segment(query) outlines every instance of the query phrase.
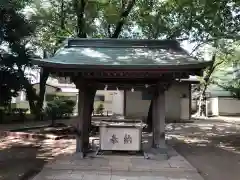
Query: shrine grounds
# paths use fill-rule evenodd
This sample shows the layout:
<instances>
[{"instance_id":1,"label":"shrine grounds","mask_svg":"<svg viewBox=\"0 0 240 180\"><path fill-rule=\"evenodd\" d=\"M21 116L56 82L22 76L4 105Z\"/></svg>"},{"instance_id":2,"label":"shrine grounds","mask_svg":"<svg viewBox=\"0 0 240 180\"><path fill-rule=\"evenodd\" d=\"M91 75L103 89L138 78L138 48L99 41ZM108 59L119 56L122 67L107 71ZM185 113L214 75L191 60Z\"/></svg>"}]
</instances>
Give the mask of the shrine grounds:
<instances>
[{"instance_id":1,"label":"shrine grounds","mask_svg":"<svg viewBox=\"0 0 240 180\"><path fill-rule=\"evenodd\" d=\"M178 153L185 157L190 164L197 169L197 170L205 180L223 180L227 179L234 180L240 180L240 126L239 121L230 122L226 122L222 120L203 119L205 120L196 120L192 123L185 123L169 124L166 126L167 138L168 144L172 145ZM5 137L0 137L0 178L5 180L30 179L40 171L46 163L54 160L54 158L60 155L72 154L75 150L75 139L65 139L55 140L54 138L44 139L26 138L9 135ZM2 124L0 130L6 130Z\"/></svg>"}]
</instances>

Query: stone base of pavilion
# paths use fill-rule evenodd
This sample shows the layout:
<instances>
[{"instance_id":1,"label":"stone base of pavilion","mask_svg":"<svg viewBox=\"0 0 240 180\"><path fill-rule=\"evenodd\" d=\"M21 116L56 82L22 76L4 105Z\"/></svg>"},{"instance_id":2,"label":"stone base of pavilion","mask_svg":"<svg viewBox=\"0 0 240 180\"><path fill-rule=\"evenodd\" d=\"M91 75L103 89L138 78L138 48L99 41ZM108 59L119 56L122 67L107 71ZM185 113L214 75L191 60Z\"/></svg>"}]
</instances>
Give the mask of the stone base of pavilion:
<instances>
[{"instance_id":1,"label":"stone base of pavilion","mask_svg":"<svg viewBox=\"0 0 240 180\"><path fill-rule=\"evenodd\" d=\"M94 138L92 139L92 142L95 142L93 146L94 146L92 151L91 149L90 152L86 154L86 157L84 158L92 158L105 157L107 158L109 156L132 156L136 158L140 158L148 160L166 160L170 157L171 157L173 153L172 148L169 149L169 146L166 146L164 138L161 142L160 147L153 147L153 137L151 132L151 134L144 132L142 134L142 147L140 151L106 151L98 149L100 145L98 144L96 144L96 142ZM80 153L76 153L79 159L80 157L83 158L83 155ZM96 140L99 140L98 137Z\"/></svg>"},{"instance_id":2,"label":"stone base of pavilion","mask_svg":"<svg viewBox=\"0 0 240 180\"><path fill-rule=\"evenodd\" d=\"M47 164L43 169L33 180L44 180L49 179L60 180L73 180L77 179L86 180L86 179L97 180L101 179L104 180L117 180L124 179L139 180L139 179L143 180L156 179L167 180L171 179L178 180L182 179L187 180L203 180L199 173L197 171L185 158L180 155L170 146L166 146L164 153L155 152L153 156L154 158L147 159L142 155L123 155L119 154L117 155L113 153L110 155L98 155L94 157L89 154L84 159L80 153L75 153L71 155L64 156L60 156L53 161ZM167 152L168 158L165 157L166 152Z\"/></svg>"}]
</instances>

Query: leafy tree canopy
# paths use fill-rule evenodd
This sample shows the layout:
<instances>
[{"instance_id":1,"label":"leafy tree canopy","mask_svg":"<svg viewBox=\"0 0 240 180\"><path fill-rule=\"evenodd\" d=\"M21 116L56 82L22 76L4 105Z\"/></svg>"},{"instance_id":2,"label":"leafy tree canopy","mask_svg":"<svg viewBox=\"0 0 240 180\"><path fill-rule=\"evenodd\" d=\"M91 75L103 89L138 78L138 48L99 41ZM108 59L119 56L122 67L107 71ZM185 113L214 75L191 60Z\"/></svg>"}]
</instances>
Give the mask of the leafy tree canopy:
<instances>
[{"instance_id":1,"label":"leafy tree canopy","mask_svg":"<svg viewBox=\"0 0 240 180\"><path fill-rule=\"evenodd\" d=\"M31 22L27 21L21 11L30 1L18 0L2 0L0 6L0 55L1 53L0 60L0 100L3 104L10 101L12 96L17 96L18 91L23 88L23 80L26 80L23 73L22 68L30 65L29 56L32 52L25 48L27 38L34 32L34 27Z\"/></svg>"}]
</instances>

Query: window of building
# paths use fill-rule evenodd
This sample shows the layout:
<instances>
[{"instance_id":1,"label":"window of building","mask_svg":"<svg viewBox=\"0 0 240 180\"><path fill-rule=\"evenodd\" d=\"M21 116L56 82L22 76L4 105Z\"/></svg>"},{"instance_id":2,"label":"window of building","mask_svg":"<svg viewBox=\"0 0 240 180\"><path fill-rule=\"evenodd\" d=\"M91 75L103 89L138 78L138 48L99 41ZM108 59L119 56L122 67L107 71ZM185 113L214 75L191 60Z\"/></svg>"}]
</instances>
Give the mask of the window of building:
<instances>
[{"instance_id":1,"label":"window of building","mask_svg":"<svg viewBox=\"0 0 240 180\"><path fill-rule=\"evenodd\" d=\"M103 95L95 95L95 96L94 100L97 101L105 101L105 96Z\"/></svg>"}]
</instances>

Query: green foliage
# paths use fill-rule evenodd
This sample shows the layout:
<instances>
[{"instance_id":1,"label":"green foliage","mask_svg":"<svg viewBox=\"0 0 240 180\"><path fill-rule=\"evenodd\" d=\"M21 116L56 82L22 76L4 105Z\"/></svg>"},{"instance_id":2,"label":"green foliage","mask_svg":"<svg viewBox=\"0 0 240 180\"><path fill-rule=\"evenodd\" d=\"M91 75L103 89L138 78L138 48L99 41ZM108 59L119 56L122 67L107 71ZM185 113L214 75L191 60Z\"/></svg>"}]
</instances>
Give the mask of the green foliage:
<instances>
[{"instance_id":1,"label":"green foliage","mask_svg":"<svg viewBox=\"0 0 240 180\"><path fill-rule=\"evenodd\" d=\"M55 52L62 40L68 37L74 37L78 36L78 32L80 31L88 37L97 37L95 38L111 37L114 33L117 27L120 27L119 22L123 20L123 24L128 24L128 26L124 26L124 32L130 25L132 23L128 23L126 15L128 15L127 10L132 10L127 6L131 3L136 1L132 0L127 0L121 1L117 0L107 1L85 1L85 4L83 5L81 0L74 0L70 1L66 0L48 0L46 6L46 1L41 0L34 2L33 7L35 14L32 18L32 20L36 21L38 24L35 43L52 54ZM81 17L82 12L85 16ZM120 30L119 34L123 33Z\"/></svg>"},{"instance_id":2,"label":"green foliage","mask_svg":"<svg viewBox=\"0 0 240 180\"><path fill-rule=\"evenodd\" d=\"M50 55L54 54L59 45L65 37L69 37L73 35L75 31L75 25L76 19L74 16L72 8L71 1L63 0L59 1L55 0L44 1L40 0L38 1L34 1L36 2L32 5L35 12L33 16L30 18L37 23L37 26L35 36L35 40L33 43L39 47L45 50L47 50ZM63 7L62 5L63 2Z\"/></svg>"},{"instance_id":3,"label":"green foliage","mask_svg":"<svg viewBox=\"0 0 240 180\"><path fill-rule=\"evenodd\" d=\"M17 11L23 10L22 9L24 8L31 3L32 3L33 0L1 0L0 5L0 7L9 8L15 7L13 8Z\"/></svg>"},{"instance_id":4,"label":"green foliage","mask_svg":"<svg viewBox=\"0 0 240 180\"><path fill-rule=\"evenodd\" d=\"M151 0L140 0L137 4L138 8L135 12L135 17L136 21L144 36L148 38L168 38L172 39L177 38L183 38L195 42L200 42L207 41L215 39L223 38L227 38L233 39L239 36L239 31L240 19L236 12L239 12L239 2L235 0L226 1L222 1L188 0L169 0L165 1Z\"/></svg>"},{"instance_id":5,"label":"green foliage","mask_svg":"<svg viewBox=\"0 0 240 180\"><path fill-rule=\"evenodd\" d=\"M239 79L235 79L225 84L219 85L221 87L225 90L230 92L232 96L233 97L239 99L240 99L240 81Z\"/></svg>"},{"instance_id":6,"label":"green foliage","mask_svg":"<svg viewBox=\"0 0 240 180\"><path fill-rule=\"evenodd\" d=\"M23 83L21 80L25 78L20 76L22 75L16 67L21 69L25 66L30 66L30 61L29 57L32 52L28 49L25 48L26 41L28 37L32 34L34 30L34 26L21 14L21 10L31 1L17 0L5 0L1 1L0 8L0 105L6 105L10 103L12 97L16 97L18 95L18 91L23 88Z\"/></svg>"},{"instance_id":7,"label":"green foliage","mask_svg":"<svg viewBox=\"0 0 240 180\"><path fill-rule=\"evenodd\" d=\"M26 108L13 108L11 111L12 114L18 114L23 115L27 113L28 109Z\"/></svg>"},{"instance_id":8,"label":"green foliage","mask_svg":"<svg viewBox=\"0 0 240 180\"><path fill-rule=\"evenodd\" d=\"M240 80L239 76L240 68L239 70L240 56L240 42L237 43L232 45L231 44L232 49L228 51L232 53L230 53L226 56L227 60L225 60L225 64L223 64L222 68L226 70L225 71L223 75L223 77L218 77L214 76L215 81L213 82L216 84L221 88L222 88L227 91L229 91L234 98L240 99Z\"/></svg>"},{"instance_id":9,"label":"green foliage","mask_svg":"<svg viewBox=\"0 0 240 180\"><path fill-rule=\"evenodd\" d=\"M18 94L18 92L22 87L21 83L18 80L17 75L16 77L16 72L15 70L11 70L5 67L0 65L0 105L7 107L11 101L12 97L16 97ZM1 64L1 60L0 62Z\"/></svg>"},{"instance_id":10,"label":"green foliage","mask_svg":"<svg viewBox=\"0 0 240 180\"><path fill-rule=\"evenodd\" d=\"M217 48L220 48L214 45L216 41L229 39L234 40L239 39L240 15L239 16L240 5L238 0L219 0L215 1L197 0L167 0L163 1L155 0L110 0L98 0L94 1L78 0L37 0L30 4L35 13L30 20L25 18L22 14L22 10L33 1L29 0L2 0L0 5L0 38L1 42L8 43L11 53L7 58L2 58L1 63L10 72L4 72L9 74L13 73L26 90L28 95L31 108L45 93L41 93L40 98L33 91L31 86L25 77L22 69L31 65L30 57L31 51L25 48L26 42L30 42L43 50L47 50L50 55L54 54L64 38L71 37L119 38L137 38L160 39L185 39L198 45L208 44ZM211 75L218 66L222 62L221 58L227 59L219 53L215 56L213 66L206 71L203 79L205 87L212 82ZM17 83L10 85L12 81L8 81L7 87L11 87L16 93L21 87ZM17 65L17 70L13 70L13 65ZM10 91L5 93L14 96ZM38 25L35 30L35 23ZM32 39L28 39L31 35Z\"/></svg>"},{"instance_id":11,"label":"green foliage","mask_svg":"<svg viewBox=\"0 0 240 180\"><path fill-rule=\"evenodd\" d=\"M122 27L118 37L131 38L136 38L161 39L166 38L173 39L177 38L186 39L191 42L202 43L210 43L217 39L234 39L239 38L240 17L237 13L239 10L239 2L235 0L224 1L180 0L169 0L165 1L151 0L138 0L140 1L128 0L95 1L67 0L48 0L48 5L43 6L43 0L39 0L34 4L35 14L35 19L39 24L38 28L37 39L41 46L53 52L61 41L58 39L77 36L79 28L85 33L87 37L112 37L120 24ZM81 13L85 15L81 19ZM81 27L78 27L79 23L81 23Z\"/></svg>"},{"instance_id":12,"label":"green foliage","mask_svg":"<svg viewBox=\"0 0 240 180\"><path fill-rule=\"evenodd\" d=\"M46 106L45 111L49 117L50 117L54 120L63 118L70 117L72 114L74 109L75 103L74 101L68 99L57 97L54 100L50 101L47 104L47 108Z\"/></svg>"},{"instance_id":13,"label":"green foliage","mask_svg":"<svg viewBox=\"0 0 240 180\"><path fill-rule=\"evenodd\" d=\"M5 122L3 123L22 122L26 120L26 114L28 110L29 109L21 108L17 108L9 109L5 107L1 108L0 109L0 123Z\"/></svg>"},{"instance_id":14,"label":"green foliage","mask_svg":"<svg viewBox=\"0 0 240 180\"><path fill-rule=\"evenodd\" d=\"M101 103L100 103L97 108L96 111L97 114L99 114L103 115L104 107L105 106Z\"/></svg>"}]
</instances>

